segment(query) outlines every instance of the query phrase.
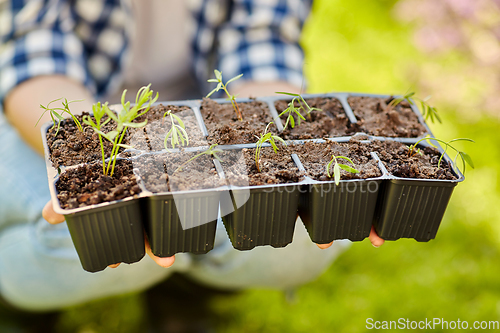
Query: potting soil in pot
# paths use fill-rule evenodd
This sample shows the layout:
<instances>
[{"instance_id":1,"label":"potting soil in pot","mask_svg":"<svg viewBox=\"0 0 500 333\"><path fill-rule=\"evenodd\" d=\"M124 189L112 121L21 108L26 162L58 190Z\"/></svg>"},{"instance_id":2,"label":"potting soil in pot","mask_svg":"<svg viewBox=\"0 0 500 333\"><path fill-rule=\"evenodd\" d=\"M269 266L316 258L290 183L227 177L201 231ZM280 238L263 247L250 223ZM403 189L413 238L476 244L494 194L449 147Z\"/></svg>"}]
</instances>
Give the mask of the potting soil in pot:
<instances>
[{"instance_id":1,"label":"potting soil in pot","mask_svg":"<svg viewBox=\"0 0 500 333\"><path fill-rule=\"evenodd\" d=\"M393 98L357 97L349 97L348 102L358 121L358 125L361 131L371 135L391 137L418 137L427 132L426 129L419 121L417 116L412 110L408 102L403 101L394 107L388 107Z\"/></svg>"}]
</instances>

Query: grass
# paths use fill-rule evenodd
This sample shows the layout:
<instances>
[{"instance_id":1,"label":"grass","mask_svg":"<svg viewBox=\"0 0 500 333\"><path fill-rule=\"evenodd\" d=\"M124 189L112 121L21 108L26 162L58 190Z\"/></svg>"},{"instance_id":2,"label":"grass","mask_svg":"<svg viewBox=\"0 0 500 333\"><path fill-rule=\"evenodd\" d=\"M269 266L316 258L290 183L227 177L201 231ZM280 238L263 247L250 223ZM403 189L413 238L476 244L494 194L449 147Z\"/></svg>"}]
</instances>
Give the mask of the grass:
<instances>
[{"instance_id":1,"label":"grass","mask_svg":"<svg viewBox=\"0 0 500 333\"><path fill-rule=\"evenodd\" d=\"M500 211L497 207L500 200L500 150L497 145L500 125L496 117L477 114L464 118L459 111L454 111L437 97L431 101L441 112L443 123L430 125L436 136L442 138L469 137L475 140L477 144L464 144L463 148L472 156L477 169L467 171L467 181L456 188L437 238L427 243L418 243L413 240L401 240L387 243L377 250L366 240L355 244L316 280L297 289L293 302L288 302L283 291L249 290L236 296L216 298L211 305L219 318L217 332L365 332L365 319L385 320L439 318L447 320L497 320L500 315L500 267L497 263L500 253ZM307 57L306 71L310 80L309 91L314 92L337 91L358 91L384 93L403 93L412 85L418 91L418 69L431 66L450 66L445 59L431 59L421 54L412 44L412 27L395 21L391 9L394 1L363 1L337 0L317 0L314 5L314 13L306 28L303 40ZM141 295L133 294L96 302L65 310L60 322L60 332L140 332L146 316ZM459 55L451 54L452 64L461 62ZM472 90L463 95L474 99Z\"/></svg>"}]
</instances>

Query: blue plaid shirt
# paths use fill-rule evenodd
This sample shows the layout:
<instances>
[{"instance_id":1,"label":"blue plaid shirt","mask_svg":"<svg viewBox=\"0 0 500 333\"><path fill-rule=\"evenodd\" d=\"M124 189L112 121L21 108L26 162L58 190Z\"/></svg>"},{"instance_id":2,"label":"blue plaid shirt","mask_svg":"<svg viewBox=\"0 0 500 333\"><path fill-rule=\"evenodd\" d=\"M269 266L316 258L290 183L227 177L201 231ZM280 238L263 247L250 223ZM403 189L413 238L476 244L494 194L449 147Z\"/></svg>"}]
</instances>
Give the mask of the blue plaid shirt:
<instances>
[{"instance_id":1,"label":"blue plaid shirt","mask_svg":"<svg viewBox=\"0 0 500 333\"><path fill-rule=\"evenodd\" d=\"M117 88L121 83L121 72L128 45L132 15L130 0L0 0L0 104L8 92L17 85L30 78L41 75L62 74L83 84L98 97L103 96ZM198 79L203 83L213 72L214 67L221 70L226 80L243 72L243 79L260 81L281 80L300 86L302 82L303 51L298 44L301 30L310 10L312 0L200 0L188 1L197 25L192 41L194 58L193 69Z\"/></svg>"}]
</instances>

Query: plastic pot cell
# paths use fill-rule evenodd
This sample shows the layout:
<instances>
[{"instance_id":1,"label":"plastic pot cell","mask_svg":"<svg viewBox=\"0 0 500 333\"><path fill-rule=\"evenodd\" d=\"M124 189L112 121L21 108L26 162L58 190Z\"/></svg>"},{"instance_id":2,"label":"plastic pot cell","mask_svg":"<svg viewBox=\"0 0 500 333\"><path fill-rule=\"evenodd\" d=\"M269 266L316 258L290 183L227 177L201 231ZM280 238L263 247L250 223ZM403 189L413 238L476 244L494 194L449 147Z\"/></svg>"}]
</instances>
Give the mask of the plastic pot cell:
<instances>
[{"instance_id":1,"label":"plastic pot cell","mask_svg":"<svg viewBox=\"0 0 500 333\"><path fill-rule=\"evenodd\" d=\"M339 142L329 141L309 142L304 145L297 145L291 148L296 153L301 167L307 175L307 185L303 185L298 208L299 214L313 242L320 244L326 244L338 239L348 239L352 241L360 241L369 236L373 220L379 189L383 181L383 173L380 169L378 157L371 152L368 143L354 142L346 142L346 139ZM326 173L326 166L331 159L331 155L348 157L356 163L353 167L359 169L360 173L354 174L343 171L338 186ZM362 146L366 147L363 155L358 155L354 152L360 151ZM349 164L346 160L338 159L339 163Z\"/></svg>"},{"instance_id":2,"label":"plastic pot cell","mask_svg":"<svg viewBox=\"0 0 500 333\"><path fill-rule=\"evenodd\" d=\"M386 240L396 240L402 238L412 238L420 242L426 242L435 238L455 186L464 180L463 175L451 168L451 159L445 154L442 164L442 169L451 174L453 179L426 179L398 177L388 171L388 179L384 182L377 205L377 211L375 215L374 225L379 236ZM419 147L423 150L430 145L423 143ZM437 156L442 153L441 148Z\"/></svg>"},{"instance_id":3,"label":"plastic pot cell","mask_svg":"<svg viewBox=\"0 0 500 333\"><path fill-rule=\"evenodd\" d=\"M224 173L229 185L229 192L221 200L221 214L227 233L234 248L240 250L250 250L257 246L269 245L276 248L283 247L292 242L296 219L300 190L299 176L300 172L289 154L282 147L278 154L274 154L271 147L264 148L260 165L267 165L269 169L267 175L263 169L260 173L255 171L254 156L255 149L229 150L221 154ZM273 158L281 159L281 166L287 170L280 174L279 167L272 163ZM275 184L261 184L273 181Z\"/></svg>"},{"instance_id":4,"label":"plastic pot cell","mask_svg":"<svg viewBox=\"0 0 500 333\"><path fill-rule=\"evenodd\" d=\"M217 173L211 158L207 155L201 156L190 162L181 169L178 169L180 165L198 154L195 152L173 152L161 154L146 154L133 160L135 172L139 179L139 185L143 191L144 200L143 205L145 216L145 229L153 254L162 257L168 257L181 252L188 252L196 254L204 254L211 250L214 245L219 199L222 190L220 178Z\"/></svg>"}]
</instances>

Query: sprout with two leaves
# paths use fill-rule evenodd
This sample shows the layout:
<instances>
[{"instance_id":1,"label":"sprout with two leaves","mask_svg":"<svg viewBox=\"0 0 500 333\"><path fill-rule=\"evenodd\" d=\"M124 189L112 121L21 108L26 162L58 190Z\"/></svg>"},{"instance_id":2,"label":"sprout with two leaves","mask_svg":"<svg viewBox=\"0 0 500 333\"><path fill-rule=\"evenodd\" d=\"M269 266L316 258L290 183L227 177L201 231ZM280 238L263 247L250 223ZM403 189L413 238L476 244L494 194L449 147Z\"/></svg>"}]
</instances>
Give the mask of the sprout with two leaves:
<instances>
[{"instance_id":1,"label":"sprout with two leaves","mask_svg":"<svg viewBox=\"0 0 500 333\"><path fill-rule=\"evenodd\" d=\"M297 126L300 126L301 119L305 121L306 120L300 111L303 110L309 120L312 119L310 115L312 111L323 111L318 108L311 108L302 96L303 95L293 93L283 92L275 92L278 94L282 94L291 96L294 98L288 103L288 107L278 116L280 117L286 114L288 114L286 122L284 127L284 131L286 129L289 123L292 128L296 127L295 126L295 122L297 122ZM295 106L296 101L300 105L296 108ZM294 113L297 117L297 120L294 119Z\"/></svg>"},{"instance_id":2,"label":"sprout with two leaves","mask_svg":"<svg viewBox=\"0 0 500 333\"><path fill-rule=\"evenodd\" d=\"M280 137L276 135L274 135L270 132L267 132L269 127L274 122L270 122L266 127L264 133L259 137L255 137L259 140L256 142L255 159L255 164L258 172L261 172L260 165L260 158L262 147L264 143L269 142L271 145L275 153L279 150L276 144L276 140L280 142L284 145L286 146L287 145L285 141Z\"/></svg>"},{"instance_id":3,"label":"sprout with two leaves","mask_svg":"<svg viewBox=\"0 0 500 333\"><path fill-rule=\"evenodd\" d=\"M333 175L335 183L338 187L340 180L340 169L342 169L348 172L353 173L359 173L359 170L355 169L355 165L353 161L349 158L344 156L338 156L332 155L332 159L330 161L327 165L326 169L328 177L331 178L332 176L330 173L330 169L333 163ZM350 165L338 163L338 159L344 159L351 163L353 167L349 166Z\"/></svg>"},{"instance_id":4,"label":"sprout with two leaves","mask_svg":"<svg viewBox=\"0 0 500 333\"><path fill-rule=\"evenodd\" d=\"M410 105L414 105L412 99L420 103L422 111L422 115L425 120L430 119L433 124L435 118L439 123L443 123L442 122L435 107L430 106L427 102L430 98L429 96L423 100L415 97L415 92L407 92L404 96L395 98L390 102L388 106L388 111L395 107L402 102L406 100Z\"/></svg>"},{"instance_id":5,"label":"sprout with two leaves","mask_svg":"<svg viewBox=\"0 0 500 333\"><path fill-rule=\"evenodd\" d=\"M43 116L48 111L53 121L53 128L57 125L55 136L57 136L61 123L64 119L63 114L65 113L69 114L75 123L79 131L82 132L83 130L81 124L75 115L70 111L69 104L76 102L80 102L84 100L77 100L69 101L65 98L63 102L61 102L63 107L57 107L51 108L50 105L55 102L63 99L64 98L59 98L48 103L46 107L40 104L40 106L44 111L34 126L37 126Z\"/></svg>"},{"instance_id":6,"label":"sprout with two leaves","mask_svg":"<svg viewBox=\"0 0 500 333\"><path fill-rule=\"evenodd\" d=\"M190 162L204 155L210 155L217 159L220 163L223 160L216 154L224 152L219 148L218 149L218 144L213 144L206 150L194 156L182 164L175 170L173 174L179 170L183 170L181 169Z\"/></svg>"},{"instance_id":7,"label":"sprout with two leaves","mask_svg":"<svg viewBox=\"0 0 500 333\"><path fill-rule=\"evenodd\" d=\"M467 138L459 138L453 139L447 142L443 140L427 136L419 140L414 144L409 146L408 156L413 156L418 153L420 153L420 149L417 148L418 144L424 141L428 141L431 145L435 147L432 143L432 141L438 142L444 145L445 147L443 152L440 156L437 167L440 168L441 163L446 152L450 148L457 152L453 161L453 168L458 169L457 164L457 160L459 156L462 161L462 167L464 176L465 174L466 163L467 164L474 169L474 164L471 157L465 152L459 150L450 144L454 142L462 141L475 143L475 141L471 139Z\"/></svg>"},{"instance_id":8,"label":"sprout with two leaves","mask_svg":"<svg viewBox=\"0 0 500 333\"><path fill-rule=\"evenodd\" d=\"M185 126L181 118L174 114L169 110L163 115L163 119L164 117L169 116L172 125L170 129L167 133L164 140L164 146L167 151L169 151L167 144L168 138L171 138L171 144L173 150L176 145L183 146L189 144L189 140L188 135L185 129ZM176 120L178 124L174 124Z\"/></svg>"},{"instance_id":9,"label":"sprout with two leaves","mask_svg":"<svg viewBox=\"0 0 500 333\"><path fill-rule=\"evenodd\" d=\"M206 97L210 97L213 93L218 92L222 88L228 97L228 100L230 100L239 120L242 121L243 119L241 112L238 105L236 101L236 96L229 93L227 89L228 84L242 77L244 75L242 74L241 74L228 80L225 84L223 83L222 74L219 70L214 70L214 71L216 78L214 79L209 79L208 82L213 83L218 83L216 88L213 89Z\"/></svg>"}]
</instances>

